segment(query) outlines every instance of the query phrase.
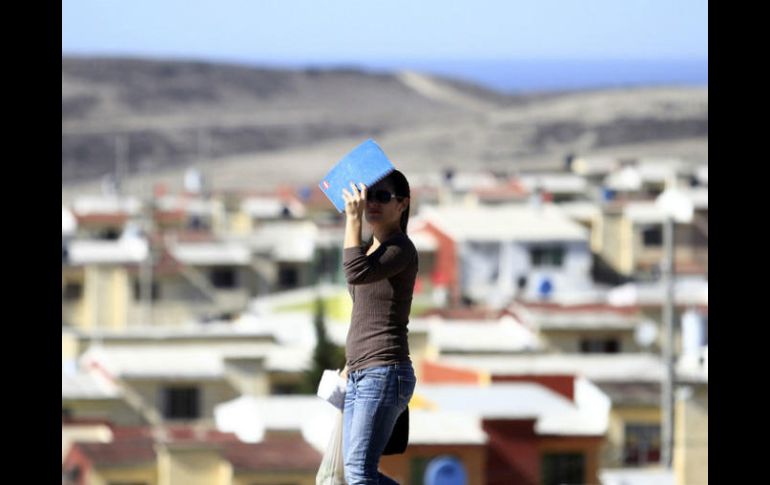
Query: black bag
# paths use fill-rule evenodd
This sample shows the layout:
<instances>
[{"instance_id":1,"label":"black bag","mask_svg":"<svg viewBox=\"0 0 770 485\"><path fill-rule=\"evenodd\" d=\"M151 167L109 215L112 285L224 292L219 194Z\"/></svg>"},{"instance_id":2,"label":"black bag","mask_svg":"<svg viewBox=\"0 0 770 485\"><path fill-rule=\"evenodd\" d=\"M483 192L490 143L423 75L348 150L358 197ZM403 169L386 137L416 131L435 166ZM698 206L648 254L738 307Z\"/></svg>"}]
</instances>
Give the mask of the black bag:
<instances>
[{"instance_id":1,"label":"black bag","mask_svg":"<svg viewBox=\"0 0 770 485\"><path fill-rule=\"evenodd\" d=\"M407 448L409 433L409 408L407 407L399 416L394 426L394 428L382 454L386 455L403 454Z\"/></svg>"}]
</instances>

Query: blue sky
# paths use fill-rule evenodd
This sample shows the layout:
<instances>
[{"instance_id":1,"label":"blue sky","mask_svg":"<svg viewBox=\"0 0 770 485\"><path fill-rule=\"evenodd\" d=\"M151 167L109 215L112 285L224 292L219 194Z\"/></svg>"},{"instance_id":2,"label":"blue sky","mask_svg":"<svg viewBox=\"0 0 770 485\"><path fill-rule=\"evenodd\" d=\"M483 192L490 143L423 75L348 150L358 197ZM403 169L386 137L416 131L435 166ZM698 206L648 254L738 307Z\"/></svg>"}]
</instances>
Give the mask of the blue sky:
<instances>
[{"instance_id":1,"label":"blue sky","mask_svg":"<svg viewBox=\"0 0 770 485\"><path fill-rule=\"evenodd\" d=\"M708 5L706 0L554 0L511 1L392 0L386 1L344 0L218 0L214 1L148 0L113 1L103 0L62 0L62 50L64 54L175 57L244 62L317 64L423 60L593 59L706 60L708 55Z\"/></svg>"}]
</instances>

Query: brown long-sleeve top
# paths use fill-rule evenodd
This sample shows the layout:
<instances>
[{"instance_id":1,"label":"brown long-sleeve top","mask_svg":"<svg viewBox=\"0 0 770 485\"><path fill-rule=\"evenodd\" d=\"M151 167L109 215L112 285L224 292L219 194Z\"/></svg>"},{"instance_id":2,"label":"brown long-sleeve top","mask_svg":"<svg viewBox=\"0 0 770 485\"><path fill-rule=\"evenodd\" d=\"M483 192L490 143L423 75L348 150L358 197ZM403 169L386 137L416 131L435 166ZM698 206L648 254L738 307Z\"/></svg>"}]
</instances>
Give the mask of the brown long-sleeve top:
<instances>
[{"instance_id":1,"label":"brown long-sleeve top","mask_svg":"<svg viewBox=\"0 0 770 485\"><path fill-rule=\"evenodd\" d=\"M346 360L349 371L381 365L403 362L411 362L407 337L409 316L418 266L418 258L416 248L406 234L398 233L385 241L371 254L367 256L365 247L343 248L343 268L353 302L352 316L346 342Z\"/></svg>"}]
</instances>

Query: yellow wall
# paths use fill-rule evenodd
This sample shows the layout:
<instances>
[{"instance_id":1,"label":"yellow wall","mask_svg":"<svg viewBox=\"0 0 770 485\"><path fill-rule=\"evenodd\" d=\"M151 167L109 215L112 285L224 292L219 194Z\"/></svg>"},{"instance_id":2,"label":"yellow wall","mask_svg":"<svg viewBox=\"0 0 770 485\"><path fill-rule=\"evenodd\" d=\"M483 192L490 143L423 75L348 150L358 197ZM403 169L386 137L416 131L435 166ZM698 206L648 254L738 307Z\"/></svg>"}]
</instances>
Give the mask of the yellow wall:
<instances>
[{"instance_id":1,"label":"yellow wall","mask_svg":"<svg viewBox=\"0 0 770 485\"><path fill-rule=\"evenodd\" d=\"M699 385L692 388L692 394L686 399L678 399L675 406L675 420L674 443L673 466L677 485L706 485L708 481L708 391L707 386Z\"/></svg>"},{"instance_id":2,"label":"yellow wall","mask_svg":"<svg viewBox=\"0 0 770 485\"><path fill-rule=\"evenodd\" d=\"M633 273L635 264L634 233L632 221L626 218L623 218L620 227L620 263L619 268L622 273L628 275Z\"/></svg>"},{"instance_id":3,"label":"yellow wall","mask_svg":"<svg viewBox=\"0 0 770 485\"><path fill-rule=\"evenodd\" d=\"M229 485L232 481L232 472L231 465L221 455L218 449L212 445L186 444L160 444L156 446L158 478L158 485Z\"/></svg>"},{"instance_id":4,"label":"yellow wall","mask_svg":"<svg viewBox=\"0 0 770 485\"><path fill-rule=\"evenodd\" d=\"M105 325L112 329L118 330L126 327L127 308L133 297L133 290L131 287L129 276L126 267L113 267L110 276L110 286L111 290L110 295L109 315L108 320Z\"/></svg>"},{"instance_id":5,"label":"yellow wall","mask_svg":"<svg viewBox=\"0 0 770 485\"><path fill-rule=\"evenodd\" d=\"M91 330L96 328L109 329L125 329L127 310L132 293L127 268L120 266L91 265L84 268L83 298L81 302L74 305L73 314L73 325L86 330Z\"/></svg>"},{"instance_id":6,"label":"yellow wall","mask_svg":"<svg viewBox=\"0 0 770 485\"><path fill-rule=\"evenodd\" d=\"M604 213L602 216L602 242L601 246L602 252L601 254L608 264L613 267L616 271L621 271L622 261L623 257L622 252L622 224L623 220L620 214Z\"/></svg>"},{"instance_id":7,"label":"yellow wall","mask_svg":"<svg viewBox=\"0 0 770 485\"><path fill-rule=\"evenodd\" d=\"M155 463L152 462L146 465L129 467L116 467L93 469L88 475L88 485L109 485L115 482L134 483L144 483L148 485L159 485Z\"/></svg>"},{"instance_id":8,"label":"yellow wall","mask_svg":"<svg viewBox=\"0 0 770 485\"><path fill-rule=\"evenodd\" d=\"M70 360L77 359L81 354L82 350L78 336L72 333L62 331L62 362Z\"/></svg>"},{"instance_id":9,"label":"yellow wall","mask_svg":"<svg viewBox=\"0 0 770 485\"><path fill-rule=\"evenodd\" d=\"M230 231L236 234L248 234L252 232L253 228L251 218L246 212L242 212L229 213L229 219Z\"/></svg>"},{"instance_id":10,"label":"yellow wall","mask_svg":"<svg viewBox=\"0 0 770 485\"><path fill-rule=\"evenodd\" d=\"M604 229L603 222L603 217L600 215L596 215L598 216L593 217L591 221L590 245L592 253L600 254L602 253L604 237L603 234Z\"/></svg>"},{"instance_id":11,"label":"yellow wall","mask_svg":"<svg viewBox=\"0 0 770 485\"><path fill-rule=\"evenodd\" d=\"M627 422L640 423L648 423L661 424L661 414L658 406L646 407L639 406L635 407L613 407L610 413L608 430L605 443L603 444L600 456L600 467L623 467L623 454L625 438L625 425Z\"/></svg>"}]
</instances>

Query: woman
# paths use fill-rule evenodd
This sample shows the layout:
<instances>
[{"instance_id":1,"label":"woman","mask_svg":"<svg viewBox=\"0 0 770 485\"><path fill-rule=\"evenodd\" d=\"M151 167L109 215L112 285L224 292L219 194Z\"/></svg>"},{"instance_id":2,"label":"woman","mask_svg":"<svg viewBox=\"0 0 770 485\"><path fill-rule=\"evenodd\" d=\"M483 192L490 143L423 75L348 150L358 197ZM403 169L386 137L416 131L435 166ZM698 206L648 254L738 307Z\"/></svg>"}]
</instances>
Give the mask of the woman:
<instances>
[{"instance_id":1,"label":"woman","mask_svg":"<svg viewBox=\"0 0 770 485\"><path fill-rule=\"evenodd\" d=\"M405 410L414 391L416 380L408 349L407 327L418 263L417 251L406 234L410 204L410 191L408 182L401 171L395 170L370 188L360 183L360 190L352 181L350 191L342 189L346 207L346 227L343 254L343 266L353 303L353 311L346 344L346 365L342 375L348 374L343 419L343 452L345 477L348 485L371 484L398 484L378 471L378 463L400 413ZM362 246L361 235L363 213L372 229L372 238Z\"/></svg>"}]
</instances>

